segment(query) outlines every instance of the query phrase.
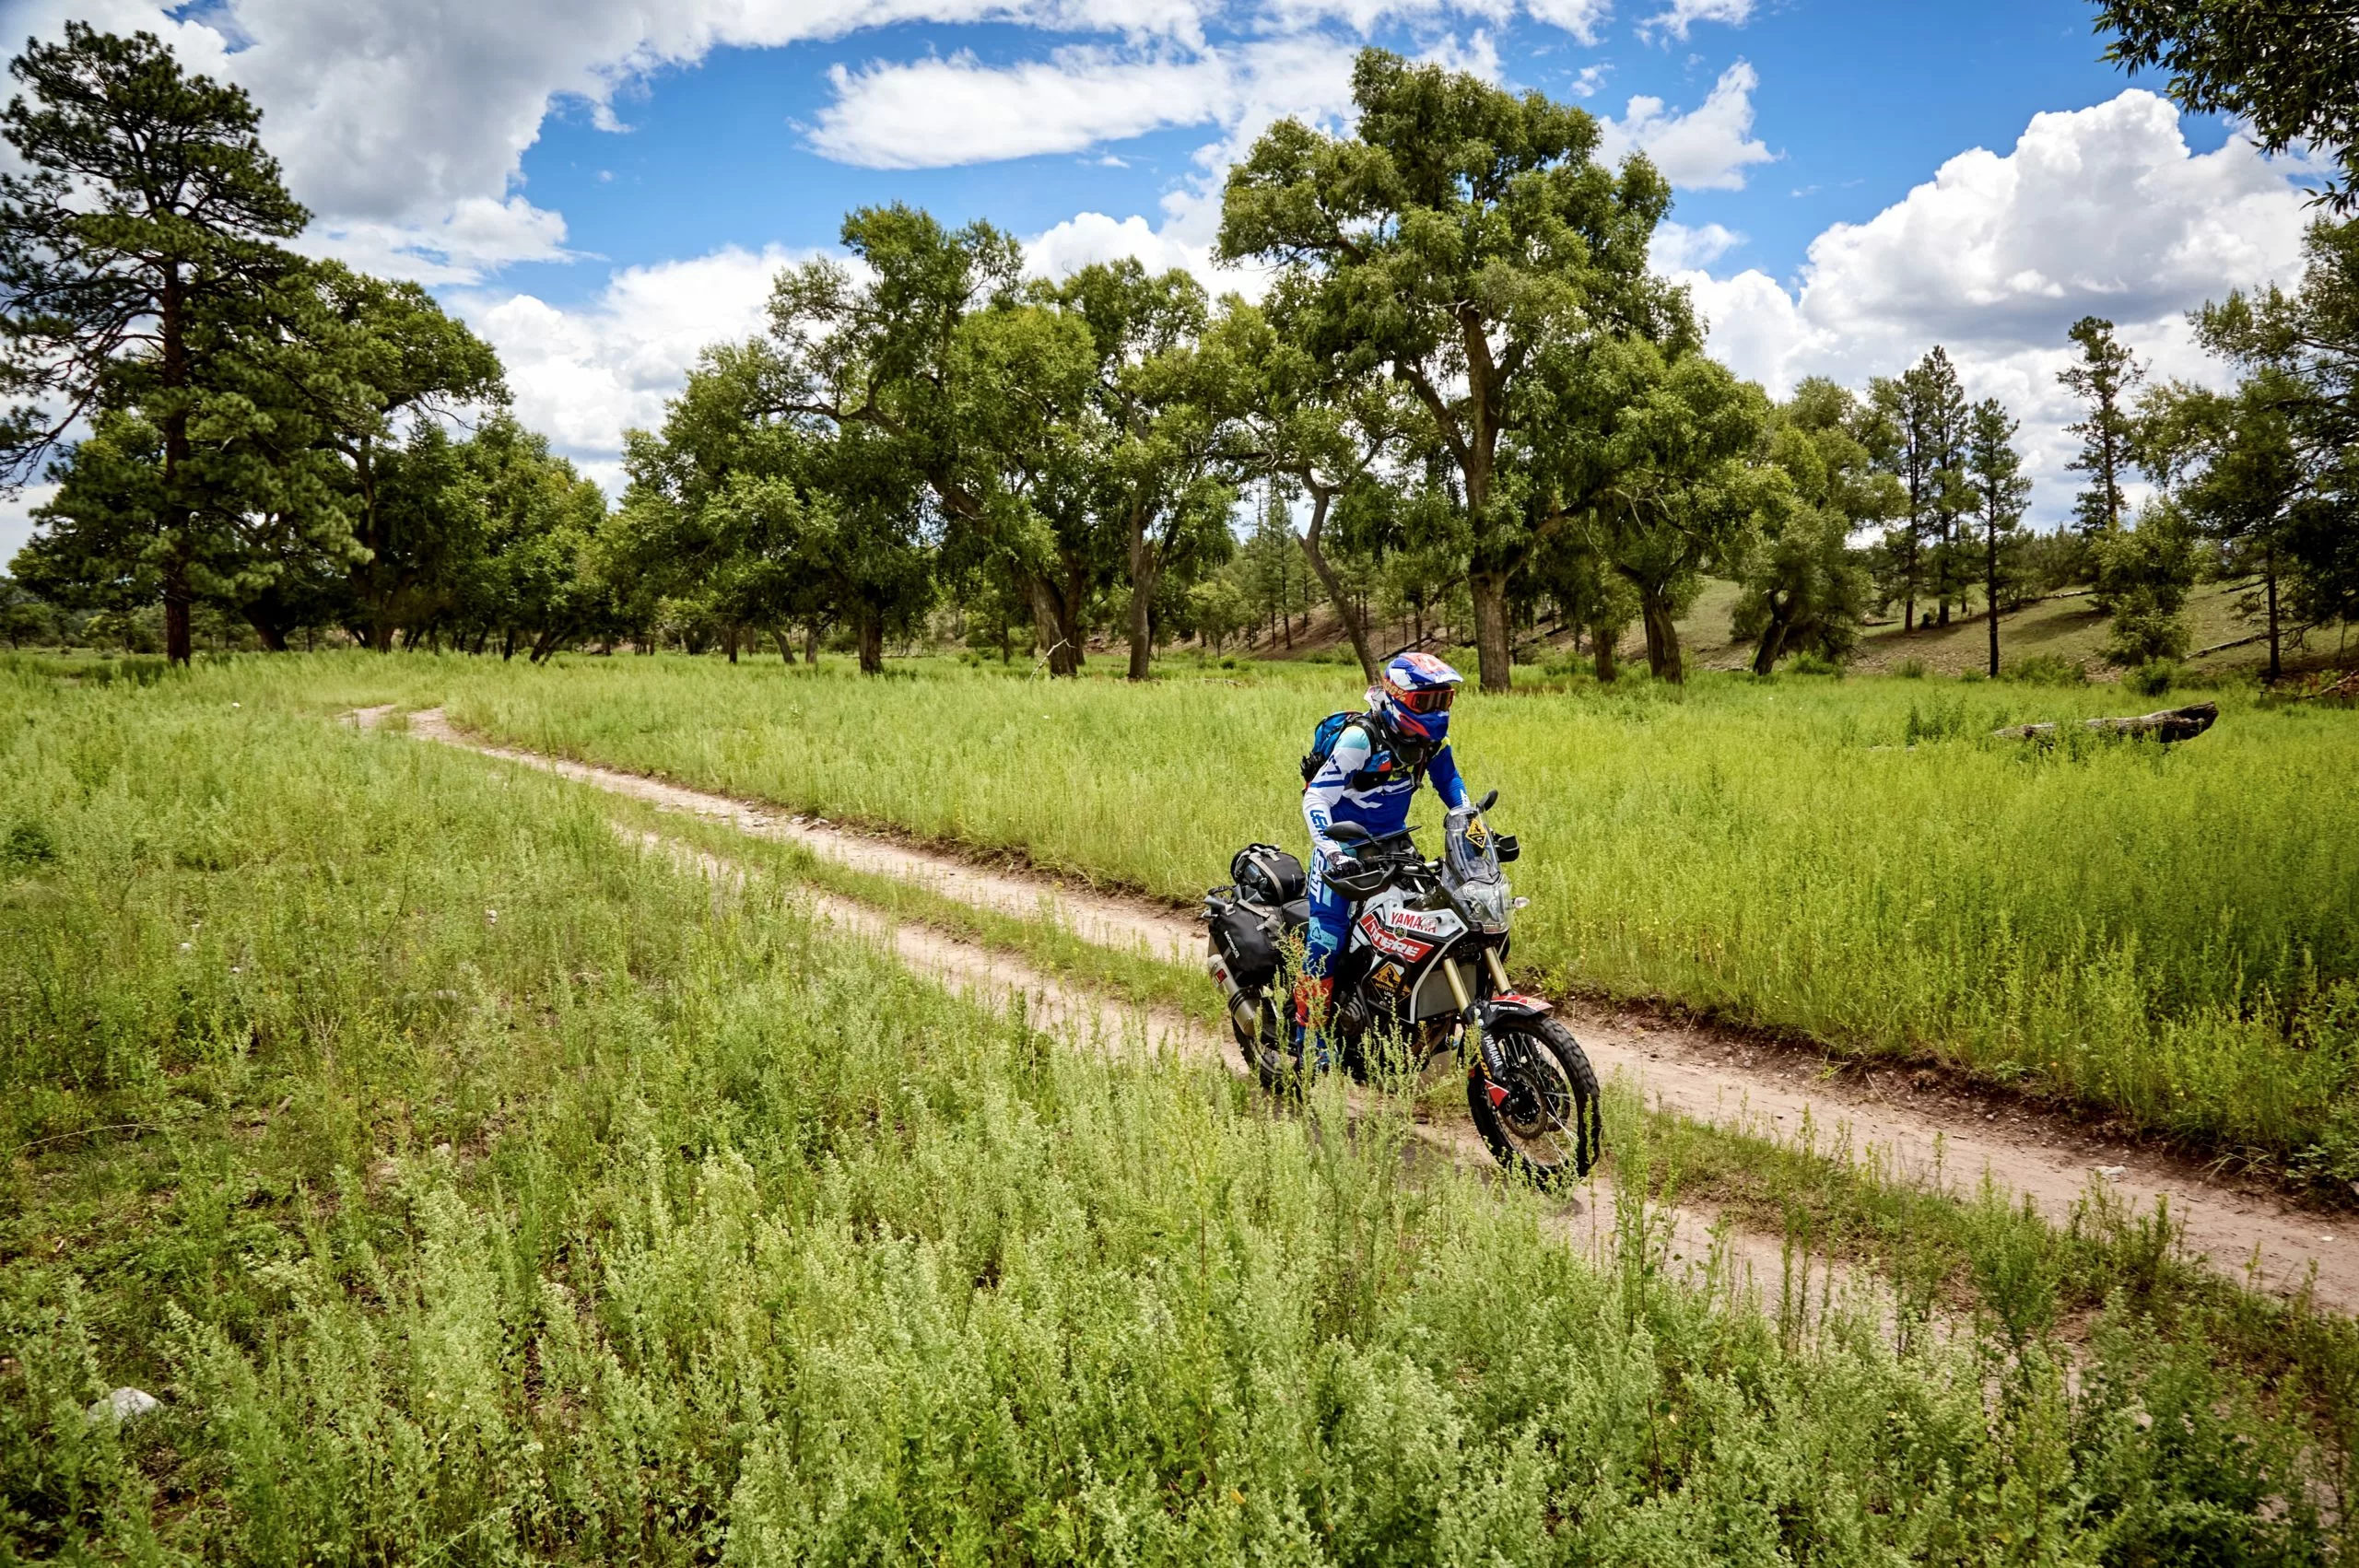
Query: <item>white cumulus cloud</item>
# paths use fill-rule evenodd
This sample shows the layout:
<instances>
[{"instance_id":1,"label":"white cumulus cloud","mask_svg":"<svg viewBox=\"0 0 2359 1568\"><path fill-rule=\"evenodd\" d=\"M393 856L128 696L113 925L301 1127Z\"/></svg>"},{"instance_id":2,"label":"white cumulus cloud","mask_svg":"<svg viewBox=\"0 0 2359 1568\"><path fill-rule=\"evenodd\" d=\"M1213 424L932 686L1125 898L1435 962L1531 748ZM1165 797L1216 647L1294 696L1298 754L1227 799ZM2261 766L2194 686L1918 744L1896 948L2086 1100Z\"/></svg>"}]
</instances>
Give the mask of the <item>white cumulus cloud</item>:
<instances>
[{"instance_id":1,"label":"white cumulus cloud","mask_svg":"<svg viewBox=\"0 0 2359 1568\"><path fill-rule=\"evenodd\" d=\"M1903 369L1938 342L1948 350L1973 396L2001 396L2019 415L2036 479L2036 515L2053 519L2064 512L2076 482L2063 470L2074 446L2063 428L2079 412L2053 377L2070 359L2065 331L2083 315L2107 317L2160 375L2217 377L2219 369L2194 346L2185 312L2236 287L2296 276L2301 232L2309 216L2285 172L2240 139L2201 155L2186 145L2173 106L2138 88L2087 110L2036 115L2010 152L1973 149L1947 160L1930 181L1864 223L1835 225L1813 241L1799 281L1790 287L1755 269L1715 279L1693 262L1680 275L1710 322L1712 347L1736 369L1782 393L1805 375L1824 374L1853 385Z\"/></svg>"},{"instance_id":2,"label":"white cumulus cloud","mask_svg":"<svg viewBox=\"0 0 2359 1568\"><path fill-rule=\"evenodd\" d=\"M1170 127L1208 125L1250 135L1283 114L1326 119L1348 105L1353 43L1322 34L1302 34L1223 48L1124 50L1078 46L1009 65L987 65L968 53L832 71L836 99L822 111L809 138L814 150L848 164L882 168L950 167L1052 153L1069 153ZM1497 69L1486 39L1463 49L1448 40L1443 47L1472 56L1452 64Z\"/></svg>"},{"instance_id":3,"label":"white cumulus cloud","mask_svg":"<svg viewBox=\"0 0 2359 1568\"><path fill-rule=\"evenodd\" d=\"M781 269L812 254L772 246L758 253L733 246L695 259L619 270L586 305L560 309L527 293L470 292L455 297L455 308L501 355L519 417L578 460L611 490L619 490L617 457L626 428L660 426L665 400L678 392L700 351L711 344L745 339L763 330L772 282Z\"/></svg>"},{"instance_id":4,"label":"white cumulus cloud","mask_svg":"<svg viewBox=\"0 0 2359 1568\"><path fill-rule=\"evenodd\" d=\"M1200 44L1218 0L683 0L652 7L636 0L226 0L202 6L166 6L148 0L33 0L12 10L13 36L59 37L69 16L113 31L151 30L171 43L186 65L239 82L264 111L264 134L295 193L321 219L313 248L382 260L386 269L443 282L508 260L547 256L555 214L542 224L540 248L467 244L474 203L507 205L547 115L571 102L614 129L628 92L658 70L697 64L717 47L773 47L910 22L1005 22L1056 30Z\"/></svg>"},{"instance_id":5,"label":"white cumulus cloud","mask_svg":"<svg viewBox=\"0 0 2359 1568\"><path fill-rule=\"evenodd\" d=\"M1677 273L1706 267L1724 254L1746 243L1746 237L1716 222L1691 227L1667 219L1659 225L1649 244L1649 263L1658 272Z\"/></svg>"},{"instance_id":6,"label":"white cumulus cloud","mask_svg":"<svg viewBox=\"0 0 2359 1568\"><path fill-rule=\"evenodd\" d=\"M1742 189L1747 166L1774 160L1776 155L1751 135L1755 116L1751 97L1759 80L1751 64L1741 61L1725 69L1702 104L1686 113L1672 112L1660 97L1631 97L1621 118L1602 121L1601 158L1614 164L1633 150L1645 152L1674 186L1690 189Z\"/></svg>"}]
</instances>

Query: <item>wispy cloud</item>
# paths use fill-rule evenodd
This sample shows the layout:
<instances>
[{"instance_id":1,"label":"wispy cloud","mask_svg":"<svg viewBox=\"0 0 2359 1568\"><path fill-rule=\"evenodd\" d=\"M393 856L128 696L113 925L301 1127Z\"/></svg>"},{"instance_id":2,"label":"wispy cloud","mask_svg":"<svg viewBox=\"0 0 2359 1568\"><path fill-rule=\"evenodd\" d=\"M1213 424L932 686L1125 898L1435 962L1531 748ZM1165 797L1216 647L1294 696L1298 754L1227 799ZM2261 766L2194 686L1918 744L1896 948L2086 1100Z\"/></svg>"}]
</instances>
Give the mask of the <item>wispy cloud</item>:
<instances>
[{"instance_id":1,"label":"wispy cloud","mask_svg":"<svg viewBox=\"0 0 2359 1568\"><path fill-rule=\"evenodd\" d=\"M1642 20L1637 29L1642 37L1668 36L1685 41L1694 23L1708 21L1741 27L1750 20L1756 0L1672 0L1664 10Z\"/></svg>"}]
</instances>

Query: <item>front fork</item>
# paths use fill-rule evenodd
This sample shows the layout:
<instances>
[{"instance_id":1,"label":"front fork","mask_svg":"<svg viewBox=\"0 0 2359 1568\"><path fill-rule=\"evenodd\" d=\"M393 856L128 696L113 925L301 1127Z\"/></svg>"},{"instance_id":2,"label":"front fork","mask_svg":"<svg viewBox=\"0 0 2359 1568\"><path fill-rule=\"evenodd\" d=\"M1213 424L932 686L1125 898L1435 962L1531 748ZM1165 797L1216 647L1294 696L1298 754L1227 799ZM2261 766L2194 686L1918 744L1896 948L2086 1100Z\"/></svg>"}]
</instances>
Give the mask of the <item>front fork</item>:
<instances>
[{"instance_id":1,"label":"front fork","mask_svg":"<svg viewBox=\"0 0 2359 1568\"><path fill-rule=\"evenodd\" d=\"M1499 1082L1507 1068L1492 1030L1485 1028L1479 1031L1477 1050L1470 1068L1470 1077L1479 1073L1485 1093L1494 1107L1503 1104L1509 1093ZM1446 956L1443 961L1444 971L1461 1014L1454 1042L1463 1059L1463 1037L1470 1024L1477 1020L1476 1004L1454 957ZM1496 948L1486 944L1481 950L1494 986L1494 996L1512 990Z\"/></svg>"}]
</instances>

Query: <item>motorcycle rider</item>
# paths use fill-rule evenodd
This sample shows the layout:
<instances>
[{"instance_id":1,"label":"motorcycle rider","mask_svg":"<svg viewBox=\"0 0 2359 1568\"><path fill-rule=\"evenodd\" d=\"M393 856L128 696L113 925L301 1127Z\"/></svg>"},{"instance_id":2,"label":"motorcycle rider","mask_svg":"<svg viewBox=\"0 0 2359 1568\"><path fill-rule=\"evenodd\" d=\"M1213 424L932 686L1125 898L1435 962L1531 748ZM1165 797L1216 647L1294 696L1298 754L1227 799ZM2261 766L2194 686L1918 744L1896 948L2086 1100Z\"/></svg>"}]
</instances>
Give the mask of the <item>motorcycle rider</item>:
<instances>
[{"instance_id":1,"label":"motorcycle rider","mask_svg":"<svg viewBox=\"0 0 2359 1568\"><path fill-rule=\"evenodd\" d=\"M1366 695L1367 712L1342 728L1324 764L1306 787L1302 810L1313 843L1307 894L1309 912L1304 963L1293 1000L1293 1041L1299 1060L1308 1036L1318 1031L1316 1069L1329 1067L1324 1024L1332 992L1332 965L1351 928L1351 901L1328 884L1329 872L1355 864L1353 853L1329 835L1335 823L1355 823L1378 838L1403 830L1418 781L1429 776L1447 808L1465 809L1470 796L1448 743L1449 714L1462 676L1442 660L1423 652L1403 652L1391 659Z\"/></svg>"}]
</instances>

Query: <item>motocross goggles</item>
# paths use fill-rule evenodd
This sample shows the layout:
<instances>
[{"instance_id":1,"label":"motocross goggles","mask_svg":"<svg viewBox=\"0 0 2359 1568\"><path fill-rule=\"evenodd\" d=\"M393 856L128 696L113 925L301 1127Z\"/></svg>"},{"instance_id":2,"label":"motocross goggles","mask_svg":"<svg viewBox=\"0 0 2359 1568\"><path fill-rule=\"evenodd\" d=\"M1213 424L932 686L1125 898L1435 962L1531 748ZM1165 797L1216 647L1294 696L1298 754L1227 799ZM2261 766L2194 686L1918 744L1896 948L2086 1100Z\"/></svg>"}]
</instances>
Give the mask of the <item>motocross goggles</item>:
<instances>
[{"instance_id":1,"label":"motocross goggles","mask_svg":"<svg viewBox=\"0 0 2359 1568\"><path fill-rule=\"evenodd\" d=\"M1455 685L1441 685L1412 690L1394 685L1388 680L1386 684L1389 698L1407 712L1426 715L1447 712L1451 708L1456 689Z\"/></svg>"}]
</instances>

